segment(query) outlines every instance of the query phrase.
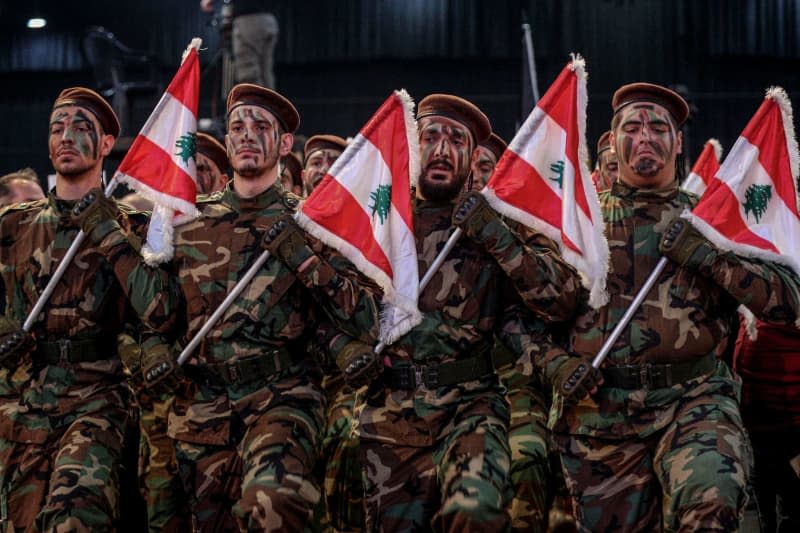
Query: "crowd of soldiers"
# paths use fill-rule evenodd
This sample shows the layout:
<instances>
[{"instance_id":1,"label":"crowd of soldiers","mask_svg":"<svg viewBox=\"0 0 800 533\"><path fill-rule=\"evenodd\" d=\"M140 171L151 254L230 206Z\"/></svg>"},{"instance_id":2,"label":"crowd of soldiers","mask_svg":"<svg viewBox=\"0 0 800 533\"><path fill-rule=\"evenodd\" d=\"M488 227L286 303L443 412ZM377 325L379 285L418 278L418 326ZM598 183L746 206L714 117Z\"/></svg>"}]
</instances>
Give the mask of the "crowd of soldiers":
<instances>
[{"instance_id":1,"label":"crowd of soldiers","mask_svg":"<svg viewBox=\"0 0 800 533\"><path fill-rule=\"evenodd\" d=\"M737 531L748 497L753 457L740 410L741 381L724 360L735 334L736 307L744 303L764 324L789 327L800 317L800 281L786 266L721 251L677 216L698 199L680 188L675 171L689 109L682 97L665 87L644 83L625 85L614 94L612 127L598 142L597 186L611 253L606 306L592 309L579 275L545 235L500 217L479 194L506 147L480 108L455 95L433 94L420 100L416 110L422 171L411 197L419 269L425 273L456 226L464 233L418 298L423 321L376 355L383 291L341 254L300 229L292 216L348 145L344 138L326 134L311 136L298 156L293 150L301 116L288 98L272 90L243 82L229 91L225 143L198 133L196 157L199 217L174 229L175 258L159 267L146 264L140 254L148 223L147 205L107 197L100 188L102 167L119 134L119 122L106 100L87 88L67 88L54 100L49 127L49 155L56 173L56 185L47 195L9 196L27 170L0 179L0 196L12 198L0 213L0 277L3 297L0 330L0 518L4 531L104 531L146 528L150 531ZM589 364L662 255L671 261L600 369ZM272 254L183 365L176 359L264 250ZM87 238L38 316L27 316L79 231ZM130 510L138 493L146 503L146 522Z\"/></svg>"}]
</instances>

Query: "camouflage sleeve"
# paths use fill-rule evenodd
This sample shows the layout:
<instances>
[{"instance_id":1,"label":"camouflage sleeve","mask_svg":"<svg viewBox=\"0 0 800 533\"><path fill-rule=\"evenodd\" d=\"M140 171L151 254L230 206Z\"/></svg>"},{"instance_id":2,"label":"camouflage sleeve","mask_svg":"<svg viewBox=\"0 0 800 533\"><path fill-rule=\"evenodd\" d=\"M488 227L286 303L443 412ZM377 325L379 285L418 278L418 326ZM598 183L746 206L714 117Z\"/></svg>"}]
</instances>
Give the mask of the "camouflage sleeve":
<instances>
[{"instance_id":1,"label":"camouflage sleeve","mask_svg":"<svg viewBox=\"0 0 800 533\"><path fill-rule=\"evenodd\" d=\"M536 316L547 322L563 322L572 318L576 310L581 283L577 272L557 253L554 243L541 234L512 222L511 227L504 231L494 232L495 238L487 242L487 249L510 279L526 305Z\"/></svg>"},{"instance_id":2,"label":"camouflage sleeve","mask_svg":"<svg viewBox=\"0 0 800 533\"><path fill-rule=\"evenodd\" d=\"M177 279L169 271L171 264L152 268L144 262L139 254L141 240L146 230L146 219L144 214L138 213L131 216L123 216L124 227L127 231L127 239L119 241L104 251L105 255L112 266L116 277L129 301L143 323L149 328L161 332L175 329L177 317L181 315L178 311L182 304L182 298Z\"/></svg>"},{"instance_id":3,"label":"camouflage sleeve","mask_svg":"<svg viewBox=\"0 0 800 533\"><path fill-rule=\"evenodd\" d=\"M379 286L356 269L352 263L333 249L315 242L312 246L317 253L298 270L297 276L304 285L308 287L328 317L332 320L334 325L348 334L365 342L372 342L379 337L379 309L382 292Z\"/></svg>"},{"instance_id":4,"label":"camouflage sleeve","mask_svg":"<svg viewBox=\"0 0 800 533\"><path fill-rule=\"evenodd\" d=\"M710 272L703 272L709 276L738 302L746 307L760 320L779 325L788 325L796 322L800 316L800 281L790 268L776 263L738 256L732 253L723 253L710 265Z\"/></svg>"}]
</instances>

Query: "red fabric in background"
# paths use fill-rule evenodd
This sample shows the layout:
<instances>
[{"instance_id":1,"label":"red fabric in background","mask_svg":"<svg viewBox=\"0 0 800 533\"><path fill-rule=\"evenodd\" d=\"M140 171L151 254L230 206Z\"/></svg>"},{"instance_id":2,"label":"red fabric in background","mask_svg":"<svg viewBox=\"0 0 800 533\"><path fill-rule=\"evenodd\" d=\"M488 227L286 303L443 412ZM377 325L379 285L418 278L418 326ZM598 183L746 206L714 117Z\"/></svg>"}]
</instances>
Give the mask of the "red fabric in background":
<instances>
[{"instance_id":1,"label":"red fabric in background","mask_svg":"<svg viewBox=\"0 0 800 533\"><path fill-rule=\"evenodd\" d=\"M773 430L781 428L800 428L800 330L792 326L777 326L763 323L758 321L758 339L754 342L749 339L742 322L734 353L734 367L743 379L742 412L748 427L755 429Z\"/></svg>"}]
</instances>

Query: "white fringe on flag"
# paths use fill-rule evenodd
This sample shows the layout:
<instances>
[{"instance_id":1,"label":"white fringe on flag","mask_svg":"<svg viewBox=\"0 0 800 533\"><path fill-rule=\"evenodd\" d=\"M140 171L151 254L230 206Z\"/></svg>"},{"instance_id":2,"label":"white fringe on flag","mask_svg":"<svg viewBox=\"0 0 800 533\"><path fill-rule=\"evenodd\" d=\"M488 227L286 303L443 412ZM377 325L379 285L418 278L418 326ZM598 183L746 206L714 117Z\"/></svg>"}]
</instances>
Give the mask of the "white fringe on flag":
<instances>
[{"instance_id":1,"label":"white fringe on flag","mask_svg":"<svg viewBox=\"0 0 800 533\"><path fill-rule=\"evenodd\" d=\"M720 141L715 138L709 138L707 143L712 145L717 161L721 163L722 159L723 149Z\"/></svg>"},{"instance_id":2,"label":"white fringe on flag","mask_svg":"<svg viewBox=\"0 0 800 533\"><path fill-rule=\"evenodd\" d=\"M766 98L771 99L777 103L781 110L785 135L790 163L790 170L798 195L796 199L798 208L800 208L800 184L798 180L800 161L800 155L798 155L798 143L794 133L793 120L793 112L792 105L785 90L778 86L772 86L766 92Z\"/></svg>"}]
</instances>

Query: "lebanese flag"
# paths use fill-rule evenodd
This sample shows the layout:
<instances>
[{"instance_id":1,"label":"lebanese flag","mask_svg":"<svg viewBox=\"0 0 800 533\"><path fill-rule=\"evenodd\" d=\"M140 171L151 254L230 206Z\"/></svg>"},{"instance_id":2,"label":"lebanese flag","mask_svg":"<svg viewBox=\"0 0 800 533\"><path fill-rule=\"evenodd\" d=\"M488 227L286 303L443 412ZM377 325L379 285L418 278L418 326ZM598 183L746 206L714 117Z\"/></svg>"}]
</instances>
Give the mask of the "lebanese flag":
<instances>
[{"instance_id":1,"label":"lebanese flag","mask_svg":"<svg viewBox=\"0 0 800 533\"><path fill-rule=\"evenodd\" d=\"M184 54L182 64L118 168L115 177L155 204L148 230L147 239L141 253L146 263L156 265L173 258L173 226L198 216L195 201L197 188L195 159L200 66L197 51L202 42L200 38L194 38Z\"/></svg>"},{"instance_id":2,"label":"lebanese flag","mask_svg":"<svg viewBox=\"0 0 800 533\"><path fill-rule=\"evenodd\" d=\"M528 117L502 156L486 187L482 191L490 205L500 213L540 232L559 244L563 258L576 268L581 275L584 286L590 291L590 304L597 309L607 303L606 281L609 259L609 251L596 190L586 163L588 156L585 134L587 96L585 62L579 55L573 55L573 59L562 71Z\"/></svg>"},{"instance_id":3,"label":"lebanese flag","mask_svg":"<svg viewBox=\"0 0 800 533\"><path fill-rule=\"evenodd\" d=\"M699 196L703 195L710 181L720 168L720 163L722 152L722 147L717 139L711 138L706 142L702 151L693 166L690 173L683 183L682 188Z\"/></svg>"},{"instance_id":4,"label":"lebanese flag","mask_svg":"<svg viewBox=\"0 0 800 533\"><path fill-rule=\"evenodd\" d=\"M296 216L298 222L307 232L340 251L362 272L379 284L384 292L384 305L382 310L380 340L387 345L392 343L420 322L422 317L417 307L419 280L410 191L420 173L419 145L413 111L414 103L405 90L393 93L380 107L336 161L327 174L301 206Z\"/></svg>"},{"instance_id":5,"label":"lebanese flag","mask_svg":"<svg viewBox=\"0 0 800 533\"><path fill-rule=\"evenodd\" d=\"M718 172L712 179L699 203L691 212L686 211L681 216L689 220L707 238L721 249L747 257L753 257L786 265L800 275L800 215L798 211L798 147L793 128L791 104L785 91L779 87L772 87L766 93L765 99L730 151Z\"/></svg>"}]
</instances>

